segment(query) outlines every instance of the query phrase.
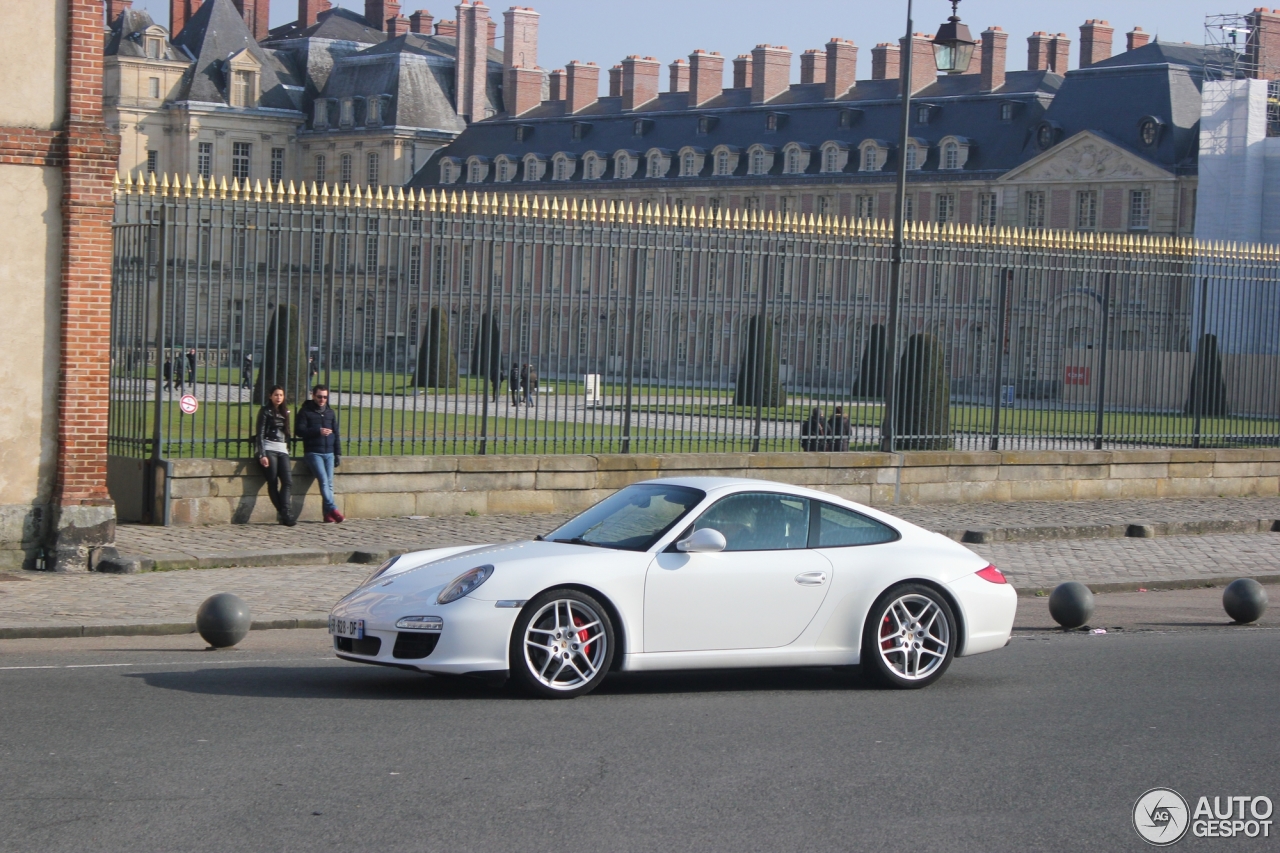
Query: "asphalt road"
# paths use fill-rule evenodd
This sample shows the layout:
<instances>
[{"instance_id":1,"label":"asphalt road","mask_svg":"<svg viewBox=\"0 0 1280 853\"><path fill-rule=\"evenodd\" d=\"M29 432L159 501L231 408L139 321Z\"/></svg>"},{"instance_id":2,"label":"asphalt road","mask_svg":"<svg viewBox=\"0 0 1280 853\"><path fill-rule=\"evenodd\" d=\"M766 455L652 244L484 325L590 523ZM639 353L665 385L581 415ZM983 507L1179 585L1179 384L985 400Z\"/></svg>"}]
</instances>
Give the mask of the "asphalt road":
<instances>
[{"instance_id":1,"label":"asphalt road","mask_svg":"<svg viewBox=\"0 0 1280 853\"><path fill-rule=\"evenodd\" d=\"M1037 631L1042 602L1024 600L1024 626L1001 652L959 660L939 684L920 692L888 692L867 688L855 673L820 670L615 677L590 697L568 702L537 701L496 690L333 660L320 631L275 631L253 634L237 651L206 652L192 636L0 641L0 851L547 851L734 850L1120 851L1149 849L1130 826L1132 805L1150 787L1170 786L1189 798L1262 794L1280 804L1280 749L1275 728L1280 690L1280 629L1227 626L1211 605L1220 589L1153 598L1103 599L1107 635ZM1187 836L1175 850L1276 850L1274 839L1197 839Z\"/></svg>"}]
</instances>

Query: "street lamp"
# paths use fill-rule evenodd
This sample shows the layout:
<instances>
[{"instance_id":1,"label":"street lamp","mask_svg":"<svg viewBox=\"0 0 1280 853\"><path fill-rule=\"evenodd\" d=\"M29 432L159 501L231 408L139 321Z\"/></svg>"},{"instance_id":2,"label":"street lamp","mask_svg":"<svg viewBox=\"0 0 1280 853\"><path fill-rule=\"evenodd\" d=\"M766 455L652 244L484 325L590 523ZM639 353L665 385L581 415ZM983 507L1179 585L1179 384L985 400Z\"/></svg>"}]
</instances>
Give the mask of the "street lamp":
<instances>
[{"instance_id":1,"label":"street lamp","mask_svg":"<svg viewBox=\"0 0 1280 853\"><path fill-rule=\"evenodd\" d=\"M906 181L907 176L906 153L910 137L910 114L912 70L914 54L912 0L907 0L907 29L902 43L901 82L902 114L898 159L894 232L891 250L891 273L884 370L884 417L882 423L881 452L894 453L896 439L895 411L897 352L897 331L899 325L904 244ZM968 68L975 45L969 31L956 14L959 0L952 0L952 16L938 30L933 42L935 63L939 72L950 74L964 73Z\"/></svg>"}]
</instances>

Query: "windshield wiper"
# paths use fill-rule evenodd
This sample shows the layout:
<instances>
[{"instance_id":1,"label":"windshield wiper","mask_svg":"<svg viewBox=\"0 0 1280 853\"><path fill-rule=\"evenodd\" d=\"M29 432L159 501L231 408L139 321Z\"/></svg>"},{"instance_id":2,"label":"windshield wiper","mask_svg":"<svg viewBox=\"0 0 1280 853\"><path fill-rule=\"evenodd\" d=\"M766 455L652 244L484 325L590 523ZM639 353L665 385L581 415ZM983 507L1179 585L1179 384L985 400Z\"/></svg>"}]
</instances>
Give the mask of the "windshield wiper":
<instances>
[{"instance_id":1,"label":"windshield wiper","mask_svg":"<svg viewBox=\"0 0 1280 853\"><path fill-rule=\"evenodd\" d=\"M581 545L585 546L610 549L610 546L599 543L589 541L579 536L568 539L561 539L545 540L559 543Z\"/></svg>"}]
</instances>

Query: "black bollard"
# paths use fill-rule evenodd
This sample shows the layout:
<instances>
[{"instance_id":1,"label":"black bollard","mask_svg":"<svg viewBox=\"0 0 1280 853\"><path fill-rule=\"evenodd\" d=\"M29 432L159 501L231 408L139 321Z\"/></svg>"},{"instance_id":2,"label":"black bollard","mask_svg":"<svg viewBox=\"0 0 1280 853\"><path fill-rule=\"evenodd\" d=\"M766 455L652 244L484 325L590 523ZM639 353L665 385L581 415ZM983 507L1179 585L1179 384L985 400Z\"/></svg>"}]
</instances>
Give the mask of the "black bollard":
<instances>
[{"instance_id":1,"label":"black bollard","mask_svg":"<svg viewBox=\"0 0 1280 853\"><path fill-rule=\"evenodd\" d=\"M1256 622L1266 610L1268 599L1265 589L1258 581L1250 578L1241 578L1228 585L1223 593L1223 605L1227 614L1238 624L1246 624Z\"/></svg>"},{"instance_id":2,"label":"black bollard","mask_svg":"<svg viewBox=\"0 0 1280 853\"><path fill-rule=\"evenodd\" d=\"M228 593L219 593L208 598L199 607L196 617L197 630L203 639L213 648L227 648L235 645L245 638L250 629L251 619L248 605L238 596Z\"/></svg>"},{"instance_id":3,"label":"black bollard","mask_svg":"<svg viewBox=\"0 0 1280 853\"><path fill-rule=\"evenodd\" d=\"M1070 629L1078 628L1087 624L1093 613L1094 607L1093 593L1084 584L1077 582L1065 582L1055 588L1049 598L1049 610L1051 615L1063 628Z\"/></svg>"}]
</instances>

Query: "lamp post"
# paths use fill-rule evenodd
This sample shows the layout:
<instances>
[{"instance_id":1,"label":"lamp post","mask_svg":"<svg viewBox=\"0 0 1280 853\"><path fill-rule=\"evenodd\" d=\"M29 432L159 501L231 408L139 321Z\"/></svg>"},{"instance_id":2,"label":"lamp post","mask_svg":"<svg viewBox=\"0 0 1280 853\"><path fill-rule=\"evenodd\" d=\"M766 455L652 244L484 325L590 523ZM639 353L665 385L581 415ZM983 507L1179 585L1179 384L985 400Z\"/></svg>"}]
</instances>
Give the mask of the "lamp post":
<instances>
[{"instance_id":1,"label":"lamp post","mask_svg":"<svg viewBox=\"0 0 1280 853\"><path fill-rule=\"evenodd\" d=\"M897 168L894 231L891 249L891 275L887 324L884 394L884 417L882 423L881 452L893 453L896 448L897 346L903 265L907 163L906 155L910 137L910 115L914 42L912 10L914 0L907 0L907 29L902 45L901 80L902 116ZM958 0L952 0L952 16L938 30L933 43L935 64L939 72L950 74L964 74L968 69L975 46L969 31L957 15Z\"/></svg>"}]
</instances>

